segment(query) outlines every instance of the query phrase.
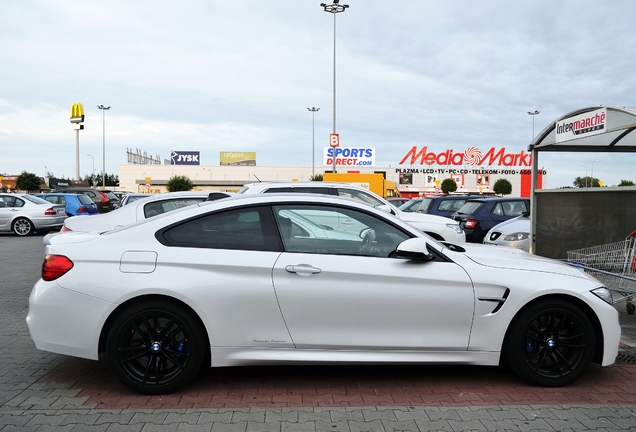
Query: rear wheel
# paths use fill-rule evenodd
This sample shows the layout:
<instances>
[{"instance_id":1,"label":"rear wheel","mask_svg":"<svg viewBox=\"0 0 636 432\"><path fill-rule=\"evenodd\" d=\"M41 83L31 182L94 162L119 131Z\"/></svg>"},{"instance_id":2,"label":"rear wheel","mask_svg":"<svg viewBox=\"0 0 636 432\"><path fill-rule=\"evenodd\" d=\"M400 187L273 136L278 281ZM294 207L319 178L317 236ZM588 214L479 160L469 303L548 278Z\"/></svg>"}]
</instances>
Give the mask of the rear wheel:
<instances>
[{"instance_id":1,"label":"rear wheel","mask_svg":"<svg viewBox=\"0 0 636 432\"><path fill-rule=\"evenodd\" d=\"M561 386L571 383L583 374L591 362L595 348L595 337L593 328L589 319L579 308L568 302L557 300L546 300L535 304L520 313L512 322L506 342L505 357L510 368L518 375L530 383L542 386Z\"/></svg>"},{"instance_id":2,"label":"rear wheel","mask_svg":"<svg viewBox=\"0 0 636 432\"><path fill-rule=\"evenodd\" d=\"M118 379L131 389L144 394L165 394L173 391L190 381L201 367L208 344L201 324L188 309L181 305L159 300L152 300L128 306L115 320L107 341L107 352L110 365Z\"/></svg>"},{"instance_id":3,"label":"rear wheel","mask_svg":"<svg viewBox=\"0 0 636 432\"><path fill-rule=\"evenodd\" d=\"M25 218L18 218L13 222L12 227L12 231L16 234L20 236L24 236L31 235L35 231L34 227L32 223L29 219Z\"/></svg>"}]
</instances>

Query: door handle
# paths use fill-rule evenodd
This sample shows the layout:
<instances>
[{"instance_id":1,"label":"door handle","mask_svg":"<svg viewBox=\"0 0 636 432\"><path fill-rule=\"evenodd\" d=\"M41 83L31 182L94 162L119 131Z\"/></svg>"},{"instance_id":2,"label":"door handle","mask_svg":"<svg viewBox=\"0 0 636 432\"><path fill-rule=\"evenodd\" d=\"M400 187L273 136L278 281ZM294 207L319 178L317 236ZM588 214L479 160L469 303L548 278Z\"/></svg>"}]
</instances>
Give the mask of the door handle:
<instances>
[{"instance_id":1,"label":"door handle","mask_svg":"<svg viewBox=\"0 0 636 432\"><path fill-rule=\"evenodd\" d=\"M290 273L294 273L298 274L302 276L308 276L312 274L318 274L322 272L322 270L307 264L301 264L297 265L289 265L285 267L285 270Z\"/></svg>"}]
</instances>

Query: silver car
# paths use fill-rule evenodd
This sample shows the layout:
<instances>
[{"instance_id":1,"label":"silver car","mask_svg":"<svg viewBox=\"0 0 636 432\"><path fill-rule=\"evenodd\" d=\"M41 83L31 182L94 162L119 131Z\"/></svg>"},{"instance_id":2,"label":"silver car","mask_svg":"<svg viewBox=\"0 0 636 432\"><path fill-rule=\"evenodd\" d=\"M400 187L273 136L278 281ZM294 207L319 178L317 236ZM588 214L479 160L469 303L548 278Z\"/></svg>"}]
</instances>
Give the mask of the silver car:
<instances>
[{"instance_id":1,"label":"silver car","mask_svg":"<svg viewBox=\"0 0 636 432\"><path fill-rule=\"evenodd\" d=\"M527 216L520 216L503 222L495 226L488 232L484 238L483 243L488 244L513 247L528 252L530 245L530 218Z\"/></svg>"},{"instance_id":2,"label":"silver car","mask_svg":"<svg viewBox=\"0 0 636 432\"><path fill-rule=\"evenodd\" d=\"M23 236L29 235L37 231L42 234L55 229L60 229L68 217L66 213L64 205L55 205L41 198L27 194L2 193L0 196L0 231L9 232L13 232L18 235Z\"/></svg>"}]
</instances>

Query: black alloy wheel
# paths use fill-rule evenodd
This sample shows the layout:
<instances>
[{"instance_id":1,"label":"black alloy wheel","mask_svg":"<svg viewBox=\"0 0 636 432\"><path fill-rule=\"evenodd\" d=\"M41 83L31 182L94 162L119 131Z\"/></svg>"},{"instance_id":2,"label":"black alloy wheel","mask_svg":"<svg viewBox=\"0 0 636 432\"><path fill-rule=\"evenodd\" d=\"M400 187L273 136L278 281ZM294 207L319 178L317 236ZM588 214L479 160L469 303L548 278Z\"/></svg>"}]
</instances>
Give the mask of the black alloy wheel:
<instances>
[{"instance_id":1,"label":"black alloy wheel","mask_svg":"<svg viewBox=\"0 0 636 432\"><path fill-rule=\"evenodd\" d=\"M201 367L208 345L205 332L201 324L188 309L181 305L159 300L154 300L128 306L115 320L107 340L107 352L110 365L118 379L131 389L144 394L164 394L172 392L190 381Z\"/></svg>"},{"instance_id":2,"label":"black alloy wheel","mask_svg":"<svg viewBox=\"0 0 636 432\"><path fill-rule=\"evenodd\" d=\"M560 300L545 300L532 305L520 313L512 323L507 339L505 357L510 368L518 375L532 384L549 387L564 386L579 378L589 367L595 350L595 337L592 325L587 316L577 307L570 303Z\"/></svg>"}]
</instances>

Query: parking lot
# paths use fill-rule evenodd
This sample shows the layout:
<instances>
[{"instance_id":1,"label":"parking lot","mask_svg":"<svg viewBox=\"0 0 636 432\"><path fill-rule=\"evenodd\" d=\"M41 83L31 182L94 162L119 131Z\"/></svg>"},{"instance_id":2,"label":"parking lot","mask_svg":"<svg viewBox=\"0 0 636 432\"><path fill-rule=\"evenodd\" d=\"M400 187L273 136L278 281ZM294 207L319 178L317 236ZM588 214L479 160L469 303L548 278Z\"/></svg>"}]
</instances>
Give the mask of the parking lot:
<instances>
[{"instance_id":1,"label":"parking lot","mask_svg":"<svg viewBox=\"0 0 636 432\"><path fill-rule=\"evenodd\" d=\"M573 385L563 388L543 388L527 385L505 369L467 366L282 366L204 369L193 383L178 393L159 396L136 395L120 384L111 373L105 360L89 361L38 351L31 342L25 320L30 289L38 278L44 251L41 235L22 238L12 235L0 235L2 312L0 319L0 431L19 429L32 430L175 430L290 431L321 430L344 431L493 430L636 430L636 335L636 315L628 315L622 302L618 306L623 334L620 361L607 368L593 367Z\"/></svg>"}]
</instances>

